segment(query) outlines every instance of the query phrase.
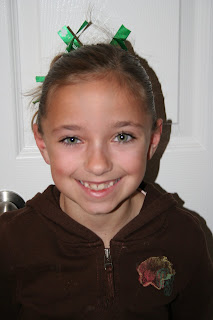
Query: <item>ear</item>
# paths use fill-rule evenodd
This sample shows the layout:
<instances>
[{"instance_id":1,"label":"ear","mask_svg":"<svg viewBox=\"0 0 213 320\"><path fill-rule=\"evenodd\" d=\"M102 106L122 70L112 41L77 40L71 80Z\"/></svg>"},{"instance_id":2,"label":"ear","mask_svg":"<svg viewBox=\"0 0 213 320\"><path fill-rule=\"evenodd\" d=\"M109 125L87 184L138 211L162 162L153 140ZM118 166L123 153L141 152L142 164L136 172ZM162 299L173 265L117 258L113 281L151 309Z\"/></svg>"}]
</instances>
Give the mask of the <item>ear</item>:
<instances>
[{"instance_id":1,"label":"ear","mask_svg":"<svg viewBox=\"0 0 213 320\"><path fill-rule=\"evenodd\" d=\"M155 130L153 131L151 135L150 144L147 156L147 160L150 160L154 154L157 149L158 145L159 144L162 132L162 123L163 123L162 119L158 119L157 121L157 125Z\"/></svg>"},{"instance_id":2,"label":"ear","mask_svg":"<svg viewBox=\"0 0 213 320\"><path fill-rule=\"evenodd\" d=\"M37 124L33 124L33 130L34 136L37 146L38 147L43 158L47 164L51 164L50 163L49 157L45 142L43 136L38 130L38 126Z\"/></svg>"}]
</instances>

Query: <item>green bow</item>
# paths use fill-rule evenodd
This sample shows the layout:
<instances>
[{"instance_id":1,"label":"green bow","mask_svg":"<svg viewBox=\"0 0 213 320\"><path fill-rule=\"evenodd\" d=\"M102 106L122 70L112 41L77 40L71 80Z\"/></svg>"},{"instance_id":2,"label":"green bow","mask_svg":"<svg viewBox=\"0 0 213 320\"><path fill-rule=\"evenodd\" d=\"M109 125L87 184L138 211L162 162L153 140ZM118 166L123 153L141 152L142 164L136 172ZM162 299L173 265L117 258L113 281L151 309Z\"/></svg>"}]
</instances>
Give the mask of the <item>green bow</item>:
<instances>
[{"instance_id":1,"label":"green bow","mask_svg":"<svg viewBox=\"0 0 213 320\"><path fill-rule=\"evenodd\" d=\"M67 52L70 52L71 50L75 50L81 46L82 46L82 44L78 38L77 36L80 32L81 31L83 32L91 23L90 21L89 23L85 20L84 22L79 29L75 35L70 28L70 27L63 26L61 30L58 31L58 33L62 40L68 45L66 49Z\"/></svg>"},{"instance_id":2,"label":"green bow","mask_svg":"<svg viewBox=\"0 0 213 320\"><path fill-rule=\"evenodd\" d=\"M44 82L45 78L45 76L36 76L36 82Z\"/></svg>"},{"instance_id":3,"label":"green bow","mask_svg":"<svg viewBox=\"0 0 213 320\"><path fill-rule=\"evenodd\" d=\"M125 41L129 35L131 31L127 29L124 25L121 25L121 26L115 35L110 43L112 45L116 46L118 45L123 49L127 51L127 48L125 44Z\"/></svg>"},{"instance_id":4,"label":"green bow","mask_svg":"<svg viewBox=\"0 0 213 320\"><path fill-rule=\"evenodd\" d=\"M82 44L78 38L77 36L82 30L82 32L86 30L86 28L90 26L91 22L87 23L86 19L79 29L75 35L70 28L70 27L63 26L61 30L58 31L58 33L61 38L67 45L66 52L70 52L71 50L75 50L81 46ZM123 49L127 51L127 48L125 44L125 41L129 35L131 31L127 29L124 25L121 25L121 26L115 35L110 43L112 45L116 46L118 45ZM45 76L36 76L36 82L44 82L45 78Z\"/></svg>"},{"instance_id":5,"label":"green bow","mask_svg":"<svg viewBox=\"0 0 213 320\"><path fill-rule=\"evenodd\" d=\"M65 26L60 30L58 32L59 35L64 42L68 45L66 49L66 52L71 52L69 51L74 50L80 47L82 44L78 38L77 39L77 34L81 32L80 31L85 30L91 23L90 21L89 23L85 20L75 35L70 28ZM36 82L44 82L45 78L45 76L36 76Z\"/></svg>"}]
</instances>

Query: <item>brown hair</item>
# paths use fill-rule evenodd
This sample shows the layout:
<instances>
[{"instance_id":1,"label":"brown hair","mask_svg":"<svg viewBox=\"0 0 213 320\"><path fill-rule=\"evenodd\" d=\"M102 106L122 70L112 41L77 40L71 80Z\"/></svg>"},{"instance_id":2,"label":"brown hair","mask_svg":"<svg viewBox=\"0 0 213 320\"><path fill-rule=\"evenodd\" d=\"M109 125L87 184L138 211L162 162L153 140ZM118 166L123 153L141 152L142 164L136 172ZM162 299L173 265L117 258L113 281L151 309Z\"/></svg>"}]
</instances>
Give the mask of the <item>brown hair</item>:
<instances>
[{"instance_id":1,"label":"brown hair","mask_svg":"<svg viewBox=\"0 0 213 320\"><path fill-rule=\"evenodd\" d=\"M57 87L65 85L77 83L81 81L87 81L107 77L115 77L119 84L126 86L132 91L136 98L140 98L145 103L145 107L152 117L153 129L156 127L156 115L154 99L151 82L145 70L136 56L124 50L109 44L97 44L95 45L86 45L76 50L55 57L52 62L48 73L42 86L36 91L34 96L39 99L39 106L38 111L33 115L32 124L35 120L38 125L39 132L42 133L42 129L41 122L42 118L46 116L49 96Z\"/></svg>"}]
</instances>

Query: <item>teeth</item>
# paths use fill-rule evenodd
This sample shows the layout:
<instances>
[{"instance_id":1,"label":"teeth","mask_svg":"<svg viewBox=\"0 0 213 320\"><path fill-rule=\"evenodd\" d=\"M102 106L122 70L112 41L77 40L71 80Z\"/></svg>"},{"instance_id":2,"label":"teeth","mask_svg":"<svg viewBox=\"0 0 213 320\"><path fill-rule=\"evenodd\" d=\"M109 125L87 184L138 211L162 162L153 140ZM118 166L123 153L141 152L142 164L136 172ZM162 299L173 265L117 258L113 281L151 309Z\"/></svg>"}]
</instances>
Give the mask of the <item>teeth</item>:
<instances>
[{"instance_id":1,"label":"teeth","mask_svg":"<svg viewBox=\"0 0 213 320\"><path fill-rule=\"evenodd\" d=\"M109 187L113 186L114 182L112 180L109 184ZM117 181L116 180L116 182L117 182Z\"/></svg>"},{"instance_id":2,"label":"teeth","mask_svg":"<svg viewBox=\"0 0 213 320\"><path fill-rule=\"evenodd\" d=\"M97 185L97 190L103 190L105 187L106 189L106 185L102 183L102 184Z\"/></svg>"},{"instance_id":3,"label":"teeth","mask_svg":"<svg viewBox=\"0 0 213 320\"><path fill-rule=\"evenodd\" d=\"M94 190L98 190L98 185L94 184L92 184L88 186L89 188ZM85 186L86 186L86 185L85 184Z\"/></svg>"},{"instance_id":4,"label":"teeth","mask_svg":"<svg viewBox=\"0 0 213 320\"><path fill-rule=\"evenodd\" d=\"M80 181L81 184L87 188L91 189L92 190L98 191L106 189L113 186L116 183L121 179L117 179L108 183L95 184L93 183L90 184L87 182Z\"/></svg>"}]
</instances>

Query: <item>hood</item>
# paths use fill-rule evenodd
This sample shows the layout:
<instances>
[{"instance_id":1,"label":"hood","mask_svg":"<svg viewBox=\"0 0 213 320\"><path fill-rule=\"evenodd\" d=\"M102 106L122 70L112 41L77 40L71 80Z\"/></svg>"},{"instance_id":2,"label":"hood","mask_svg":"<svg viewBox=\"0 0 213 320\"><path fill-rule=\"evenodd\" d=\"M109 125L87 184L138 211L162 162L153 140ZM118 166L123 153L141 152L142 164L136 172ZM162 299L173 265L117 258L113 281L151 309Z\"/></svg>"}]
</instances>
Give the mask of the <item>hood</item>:
<instances>
[{"instance_id":1,"label":"hood","mask_svg":"<svg viewBox=\"0 0 213 320\"><path fill-rule=\"evenodd\" d=\"M145 200L142 208L139 214L118 232L113 239L117 241L124 241L132 238L137 239L137 233L145 237L157 232L163 228L166 228L166 218L171 208L176 206L176 202L171 194L159 192L157 188L150 184L143 184L142 187L146 194ZM61 210L59 203L60 192L58 190L55 185L50 185L43 193L39 193L33 198L26 203L26 207L33 209L34 212L39 215L50 228L58 232L58 228L64 231L61 234L65 241L76 241L76 237L83 242L97 242L99 238L94 232L80 224L74 220ZM140 232L143 227L143 233ZM74 235L73 240L72 235Z\"/></svg>"}]
</instances>

